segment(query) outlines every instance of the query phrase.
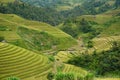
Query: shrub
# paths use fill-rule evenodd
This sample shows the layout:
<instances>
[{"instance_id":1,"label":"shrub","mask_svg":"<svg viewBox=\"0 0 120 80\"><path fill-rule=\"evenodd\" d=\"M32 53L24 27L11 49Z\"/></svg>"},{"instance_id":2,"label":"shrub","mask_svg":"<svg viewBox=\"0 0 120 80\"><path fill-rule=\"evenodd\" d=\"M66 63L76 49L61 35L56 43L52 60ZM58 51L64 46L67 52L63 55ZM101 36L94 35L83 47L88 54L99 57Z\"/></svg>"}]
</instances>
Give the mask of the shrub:
<instances>
[{"instance_id":1,"label":"shrub","mask_svg":"<svg viewBox=\"0 0 120 80\"><path fill-rule=\"evenodd\" d=\"M80 75L77 75L77 80L84 80L84 77Z\"/></svg>"},{"instance_id":2,"label":"shrub","mask_svg":"<svg viewBox=\"0 0 120 80\"><path fill-rule=\"evenodd\" d=\"M2 36L0 36L0 42L4 40L4 37Z\"/></svg>"},{"instance_id":3,"label":"shrub","mask_svg":"<svg viewBox=\"0 0 120 80\"><path fill-rule=\"evenodd\" d=\"M94 80L94 74L90 73L89 73L85 76L85 80Z\"/></svg>"},{"instance_id":4,"label":"shrub","mask_svg":"<svg viewBox=\"0 0 120 80\"><path fill-rule=\"evenodd\" d=\"M54 56L48 56L50 61L55 61L55 60Z\"/></svg>"},{"instance_id":5,"label":"shrub","mask_svg":"<svg viewBox=\"0 0 120 80\"><path fill-rule=\"evenodd\" d=\"M92 41L88 41L87 46L88 48L92 48L93 46L93 42Z\"/></svg>"},{"instance_id":6,"label":"shrub","mask_svg":"<svg viewBox=\"0 0 120 80\"><path fill-rule=\"evenodd\" d=\"M119 56L120 58L120 44L115 42L114 41L113 46L110 50L101 52L100 53L96 53L96 51L92 54L81 54L80 56L74 57L70 60L69 59L68 63L78 66L85 68L92 71L93 72L98 76L99 75L105 76L105 74L109 72L110 73L114 72L115 70L116 72L116 75L118 75L117 73L120 72L120 68L118 67L120 67L119 63L120 59Z\"/></svg>"},{"instance_id":7,"label":"shrub","mask_svg":"<svg viewBox=\"0 0 120 80\"><path fill-rule=\"evenodd\" d=\"M5 80L21 80L19 78L15 77L9 77Z\"/></svg>"},{"instance_id":8,"label":"shrub","mask_svg":"<svg viewBox=\"0 0 120 80\"><path fill-rule=\"evenodd\" d=\"M0 26L0 31L6 31L8 28L5 26Z\"/></svg>"},{"instance_id":9,"label":"shrub","mask_svg":"<svg viewBox=\"0 0 120 80\"><path fill-rule=\"evenodd\" d=\"M54 73L50 72L49 74L48 72L47 79L49 80L53 80L54 76Z\"/></svg>"},{"instance_id":10,"label":"shrub","mask_svg":"<svg viewBox=\"0 0 120 80\"><path fill-rule=\"evenodd\" d=\"M78 32L77 29L71 27L71 26L66 25L60 30L62 30L68 34L75 38L76 37L78 36Z\"/></svg>"},{"instance_id":11,"label":"shrub","mask_svg":"<svg viewBox=\"0 0 120 80\"><path fill-rule=\"evenodd\" d=\"M90 26L88 22L83 18L80 23L81 27L80 25L79 30L83 32L83 33L87 33L92 31L92 26Z\"/></svg>"},{"instance_id":12,"label":"shrub","mask_svg":"<svg viewBox=\"0 0 120 80\"><path fill-rule=\"evenodd\" d=\"M56 80L75 80L74 74L72 73L62 73L60 72L56 74L55 79Z\"/></svg>"}]
</instances>

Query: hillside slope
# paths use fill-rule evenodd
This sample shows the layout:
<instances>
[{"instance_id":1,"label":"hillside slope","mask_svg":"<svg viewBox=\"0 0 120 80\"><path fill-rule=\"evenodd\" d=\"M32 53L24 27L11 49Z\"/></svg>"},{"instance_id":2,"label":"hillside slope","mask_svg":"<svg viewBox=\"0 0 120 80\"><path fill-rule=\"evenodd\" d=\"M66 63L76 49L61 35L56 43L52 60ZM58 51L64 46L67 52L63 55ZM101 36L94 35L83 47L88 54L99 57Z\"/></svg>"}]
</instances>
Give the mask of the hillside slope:
<instances>
[{"instance_id":1,"label":"hillside slope","mask_svg":"<svg viewBox=\"0 0 120 80\"><path fill-rule=\"evenodd\" d=\"M0 80L5 80L7 78L12 76L17 77L23 80L27 80L27 78L29 78L28 80L37 80L35 79L39 78L39 80L45 80L48 73L52 71L52 62L49 61L48 58L42 55L37 54L22 48L15 46L5 43L0 43ZM42 78L43 77L45 78Z\"/></svg>"},{"instance_id":2,"label":"hillside slope","mask_svg":"<svg viewBox=\"0 0 120 80\"><path fill-rule=\"evenodd\" d=\"M74 19L69 20L65 22L60 25L56 26L59 28L63 30L64 32L64 30L69 33L69 30L66 30L66 28L70 27L69 29L72 31L74 31L74 34L78 34L77 35L78 42L79 44L72 48L74 49L71 50L76 50L82 52L87 51L91 53L92 52L95 50L99 52L103 50L107 50L111 48L112 44L112 42L117 41L119 41L120 39L120 26L119 28L120 22L120 18L119 14L120 12L120 8L117 9L111 10L110 10L104 13L96 15L84 15L77 17ZM78 29L83 26L81 26L81 23L83 19L87 22L88 22L88 23L94 31L93 30L93 34L91 34L92 32L85 33ZM63 53L60 53L61 55L58 54L58 57L61 58L62 58L62 60L66 59L66 60L70 58L70 56L69 55L64 55L63 57ZM86 47L88 41L89 41L92 41L93 45L93 47L88 49L87 47ZM97 33L99 34L95 35L96 33L94 32L99 32ZM77 33L75 33L76 31ZM87 38L88 40L87 42ZM65 57L67 56L67 58Z\"/></svg>"},{"instance_id":3,"label":"hillside slope","mask_svg":"<svg viewBox=\"0 0 120 80\"><path fill-rule=\"evenodd\" d=\"M77 43L76 42L70 35L69 35L56 28L44 23L40 22L27 20L13 14L0 14L0 28L1 28L0 32L0 36L6 37L5 38L5 40L10 43L23 47L29 49L37 50L38 51L52 49L66 49L71 46ZM4 30L1 29L5 28L4 29ZM64 45L65 44L67 45Z\"/></svg>"},{"instance_id":4,"label":"hillside slope","mask_svg":"<svg viewBox=\"0 0 120 80\"><path fill-rule=\"evenodd\" d=\"M35 6L42 7L53 7L57 9L58 10L67 10L73 8L78 5L79 5L84 1L82 0L22 0L22 1L30 4Z\"/></svg>"},{"instance_id":5,"label":"hillside slope","mask_svg":"<svg viewBox=\"0 0 120 80\"><path fill-rule=\"evenodd\" d=\"M16 0L0 0L0 3L5 3L14 2Z\"/></svg>"}]
</instances>

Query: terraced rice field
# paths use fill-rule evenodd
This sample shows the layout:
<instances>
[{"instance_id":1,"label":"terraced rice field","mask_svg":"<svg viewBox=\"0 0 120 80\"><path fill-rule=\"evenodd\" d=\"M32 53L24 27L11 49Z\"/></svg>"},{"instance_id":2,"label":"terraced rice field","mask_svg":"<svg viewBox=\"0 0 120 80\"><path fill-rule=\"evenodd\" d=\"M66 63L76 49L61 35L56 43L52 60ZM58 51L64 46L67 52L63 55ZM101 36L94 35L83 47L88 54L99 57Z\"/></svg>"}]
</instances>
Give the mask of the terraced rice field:
<instances>
[{"instance_id":1,"label":"terraced rice field","mask_svg":"<svg viewBox=\"0 0 120 80\"><path fill-rule=\"evenodd\" d=\"M71 36L67 34L57 28L54 27L48 24L36 21L32 21L28 20L25 19L13 14L0 14L0 19L6 21L8 24L8 22L12 24L16 24L16 25L24 27L35 30L40 31L44 31L56 37L69 37Z\"/></svg>"},{"instance_id":2,"label":"terraced rice field","mask_svg":"<svg viewBox=\"0 0 120 80\"><path fill-rule=\"evenodd\" d=\"M74 56L77 55L73 50L73 52L67 51L60 51L60 53L59 51L55 57L57 59L58 59L63 62L66 62Z\"/></svg>"},{"instance_id":3,"label":"terraced rice field","mask_svg":"<svg viewBox=\"0 0 120 80\"><path fill-rule=\"evenodd\" d=\"M110 49L112 46L112 42L115 41L120 41L120 36L113 36L109 37L97 38L93 39L94 44L94 48L99 51L106 50Z\"/></svg>"},{"instance_id":4,"label":"terraced rice field","mask_svg":"<svg viewBox=\"0 0 120 80\"><path fill-rule=\"evenodd\" d=\"M76 40L69 35L60 30L59 29L52 26L48 24L42 22L27 20L16 15L12 14L1 14L0 12L0 27L8 27L6 28L11 29L10 31L4 30L6 31L0 31L0 36L6 37L5 38L5 40L10 43L14 44L21 47L32 50L32 51L36 51L36 50L40 51L39 45L37 44L35 44L35 42L39 42L39 44L44 43L46 43L46 37L49 38L49 43L45 45L44 46L43 45L44 49L48 49L48 47L46 45L50 44L49 45L49 49L53 49L52 48L52 44L54 47L55 45L57 49L60 48L58 49L68 48L76 44L77 44ZM44 36L44 34L39 35L39 33L42 33L43 31L46 35ZM33 41L35 40L36 37L37 39L37 41ZM34 47L33 46L38 48L31 48ZM30 36L34 36L34 38L32 37ZM22 46L23 44L25 46ZM30 44L29 46L27 45ZM42 37L43 35L44 37ZM47 40L48 42L48 39ZM21 44L22 42L22 45ZM65 44L67 45L64 45Z\"/></svg>"},{"instance_id":5,"label":"terraced rice field","mask_svg":"<svg viewBox=\"0 0 120 80\"><path fill-rule=\"evenodd\" d=\"M29 51L25 49L11 45L10 45L6 43L0 43L0 80L4 80L8 77L13 76L15 76L23 80L46 80L46 77L48 73L52 71L52 64L48 59L48 58L42 55L37 54Z\"/></svg>"},{"instance_id":6,"label":"terraced rice field","mask_svg":"<svg viewBox=\"0 0 120 80\"><path fill-rule=\"evenodd\" d=\"M65 64L65 66L63 70L64 73L71 72L76 74L80 74L81 76L85 76L87 73L88 72L83 69L79 67L77 67L73 65Z\"/></svg>"},{"instance_id":7,"label":"terraced rice field","mask_svg":"<svg viewBox=\"0 0 120 80\"><path fill-rule=\"evenodd\" d=\"M120 36L113 36L109 37L95 38L93 39L94 45L94 47L89 49L88 48L88 53L91 53L95 50L98 52L105 50L109 50L112 46L112 42L115 41L120 41ZM77 51L62 51L58 52L58 54L54 57L57 59L58 59L63 62L66 62L73 57L79 55L79 53L84 52L85 52L85 49ZM78 46L78 48L79 48L79 47Z\"/></svg>"},{"instance_id":8,"label":"terraced rice field","mask_svg":"<svg viewBox=\"0 0 120 80\"><path fill-rule=\"evenodd\" d=\"M120 80L120 78L97 78L94 80Z\"/></svg>"},{"instance_id":9,"label":"terraced rice field","mask_svg":"<svg viewBox=\"0 0 120 80\"><path fill-rule=\"evenodd\" d=\"M77 17L77 21L79 21L83 18L84 18L88 21L93 21L99 23L97 24L102 24L106 22L111 19L112 15L95 15L97 16L89 15L82 15L84 16Z\"/></svg>"}]
</instances>

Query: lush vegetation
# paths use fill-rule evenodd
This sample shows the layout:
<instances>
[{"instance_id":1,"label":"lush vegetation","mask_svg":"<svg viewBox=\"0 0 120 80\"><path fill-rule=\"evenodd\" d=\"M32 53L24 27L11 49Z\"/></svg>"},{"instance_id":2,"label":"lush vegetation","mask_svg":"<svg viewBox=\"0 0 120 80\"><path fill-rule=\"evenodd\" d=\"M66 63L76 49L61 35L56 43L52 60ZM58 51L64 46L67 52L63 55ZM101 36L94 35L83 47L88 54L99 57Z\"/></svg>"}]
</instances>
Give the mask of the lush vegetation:
<instances>
[{"instance_id":1,"label":"lush vegetation","mask_svg":"<svg viewBox=\"0 0 120 80\"><path fill-rule=\"evenodd\" d=\"M7 5L5 5L2 3L0 3L0 13L7 13L11 14L9 13L13 14L11 13L19 15L25 18L32 20L36 20L48 23L54 25L56 25L61 22L61 20L62 16L57 12L53 9L48 7L49 8L40 8L36 7L23 3L17 2L13 2L15 3L7 3Z\"/></svg>"},{"instance_id":2,"label":"lush vegetation","mask_svg":"<svg viewBox=\"0 0 120 80\"><path fill-rule=\"evenodd\" d=\"M19 78L15 77L9 77L5 80L21 80Z\"/></svg>"},{"instance_id":3,"label":"lush vegetation","mask_svg":"<svg viewBox=\"0 0 120 80\"><path fill-rule=\"evenodd\" d=\"M106 51L102 51L101 53L96 53L96 52L95 50L93 54L89 54L85 53L86 54L82 54L79 56L75 57L72 59L68 61L68 63L83 67L93 72L97 75L105 75L107 73L112 73L112 72L117 75L119 75L120 71L119 73L120 69L119 71L120 64L119 66L120 58L119 59L120 55L120 43L118 42L113 42L113 46L110 50Z\"/></svg>"},{"instance_id":4,"label":"lush vegetation","mask_svg":"<svg viewBox=\"0 0 120 80\"><path fill-rule=\"evenodd\" d=\"M62 50L66 49L74 44L76 44L75 40L73 38L69 37L63 37L62 35L62 39L59 35L59 37L56 37L52 35L45 31L39 31L41 32L37 31L28 29L23 27L19 27L18 32L18 33L21 37L25 37L22 39L25 40L26 44L28 44L31 49L40 51L43 50L53 49L56 50ZM63 44L65 44L66 42L67 44L63 46ZM31 34L32 36L33 37L30 36ZM69 40L71 41L68 41Z\"/></svg>"},{"instance_id":5,"label":"lush vegetation","mask_svg":"<svg viewBox=\"0 0 120 80\"><path fill-rule=\"evenodd\" d=\"M22 1L36 6L43 7L53 7L53 8L57 7L61 6L60 7L64 5L65 6L69 6L70 7L74 6L74 5L79 3L80 5L80 2L84 2L81 0L63 0L65 1L61 0L28 0L30 1L26 0L20 0Z\"/></svg>"},{"instance_id":6,"label":"lush vegetation","mask_svg":"<svg viewBox=\"0 0 120 80\"><path fill-rule=\"evenodd\" d=\"M52 79L59 80L94 80L94 75L90 73L89 73L85 76L84 77L80 75L75 75L75 73L66 73L58 72L56 75L54 74L49 75L48 80L54 80Z\"/></svg>"},{"instance_id":7,"label":"lush vegetation","mask_svg":"<svg viewBox=\"0 0 120 80\"><path fill-rule=\"evenodd\" d=\"M1 37L3 36L6 41L7 42L24 48L34 51L38 51L51 49L58 50L64 50L74 45L75 43L76 45L76 40L69 35L60 30L59 29L49 25L48 24L36 21L32 21L28 20L25 19L20 17L13 14L0 14L1 19L0 20L0 25L1 23L0 29L3 31L0 31L0 35ZM3 37L2 40L0 41L3 41ZM64 45L65 44L67 45Z\"/></svg>"},{"instance_id":8,"label":"lush vegetation","mask_svg":"<svg viewBox=\"0 0 120 80\"><path fill-rule=\"evenodd\" d=\"M74 80L74 74L70 73L65 73L67 74L61 73L57 73L55 77L56 79L57 80Z\"/></svg>"},{"instance_id":9,"label":"lush vegetation","mask_svg":"<svg viewBox=\"0 0 120 80\"><path fill-rule=\"evenodd\" d=\"M85 43L89 43L87 44L89 48L90 46L89 45L91 45L92 48L92 44L91 43L89 44L90 40L99 35L100 33L100 29L92 27L95 25L97 25L97 23L90 21L85 20L87 19L82 18L82 19L78 21L73 19L71 20L69 20L65 21L63 25L59 27L61 28L60 29L72 36L72 37L77 38L80 36L82 37Z\"/></svg>"},{"instance_id":10,"label":"lush vegetation","mask_svg":"<svg viewBox=\"0 0 120 80\"><path fill-rule=\"evenodd\" d=\"M52 7L38 7L31 5L30 5L26 3L20 2L16 0L12 3L6 3L6 5L5 5L2 3L0 3L0 13L11 13L16 14L28 19L32 20L36 20L48 23L52 25L57 25L66 20L67 19L74 18L81 15L86 14L97 14L102 13L111 9L114 9L115 5L118 9L119 5L119 1L116 0L116 3L111 5L110 3L109 5L109 1L105 1L103 0L99 1L93 0L95 1L91 0L87 1L87 0L84 1L83 4L76 6L72 9L63 11L58 11L56 10ZM46 0L45 4L49 2L49 1L47 2ZM41 1L39 5L42 4ZM60 3L59 0L58 2ZM34 4L33 2L32 4ZM88 4L90 5L87 5Z\"/></svg>"},{"instance_id":11,"label":"lush vegetation","mask_svg":"<svg viewBox=\"0 0 120 80\"><path fill-rule=\"evenodd\" d=\"M4 37L2 36L0 36L0 42L4 40Z\"/></svg>"},{"instance_id":12,"label":"lush vegetation","mask_svg":"<svg viewBox=\"0 0 120 80\"><path fill-rule=\"evenodd\" d=\"M114 77L116 77L115 80L119 80L120 78L119 73L120 75L120 43L116 41L120 41L120 0L0 0L0 65L0 80L21 80L19 79L26 80L102 80L101 76L102 77L112 77L111 79L106 78L103 80L110 80Z\"/></svg>"}]
</instances>

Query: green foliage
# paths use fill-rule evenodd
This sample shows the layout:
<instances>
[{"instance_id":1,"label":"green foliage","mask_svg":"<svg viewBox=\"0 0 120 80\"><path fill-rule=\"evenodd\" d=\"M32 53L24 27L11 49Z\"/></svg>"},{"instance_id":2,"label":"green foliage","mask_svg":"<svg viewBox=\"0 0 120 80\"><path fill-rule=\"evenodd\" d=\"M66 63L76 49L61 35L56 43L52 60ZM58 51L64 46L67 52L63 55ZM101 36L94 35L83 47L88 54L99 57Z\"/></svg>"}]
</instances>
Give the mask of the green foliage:
<instances>
[{"instance_id":1,"label":"green foliage","mask_svg":"<svg viewBox=\"0 0 120 80\"><path fill-rule=\"evenodd\" d=\"M64 5L69 6L73 6L74 4L78 4L79 2L79 4L84 1L80 0L28 0L30 1L26 0L22 0L20 1L26 2L33 5L41 7L54 7L54 8L58 6L63 6Z\"/></svg>"},{"instance_id":2,"label":"green foliage","mask_svg":"<svg viewBox=\"0 0 120 80\"><path fill-rule=\"evenodd\" d=\"M0 42L4 40L4 37L2 36L0 36Z\"/></svg>"},{"instance_id":3,"label":"green foliage","mask_svg":"<svg viewBox=\"0 0 120 80\"><path fill-rule=\"evenodd\" d=\"M62 73L60 72L56 74L55 79L56 80L74 80L74 78L75 78L73 73Z\"/></svg>"},{"instance_id":4,"label":"green foliage","mask_svg":"<svg viewBox=\"0 0 120 80\"><path fill-rule=\"evenodd\" d=\"M53 80L54 76L55 76L54 73L50 72L49 74L48 72L47 79L49 80Z\"/></svg>"},{"instance_id":5,"label":"green foliage","mask_svg":"<svg viewBox=\"0 0 120 80\"><path fill-rule=\"evenodd\" d=\"M15 77L9 77L5 80L21 80L19 78Z\"/></svg>"},{"instance_id":6,"label":"green foliage","mask_svg":"<svg viewBox=\"0 0 120 80\"><path fill-rule=\"evenodd\" d=\"M78 36L78 32L77 29L73 28L70 26L67 25L63 27L62 30L73 37L77 37Z\"/></svg>"},{"instance_id":7,"label":"green foliage","mask_svg":"<svg viewBox=\"0 0 120 80\"><path fill-rule=\"evenodd\" d=\"M91 0L86 0L82 1L84 0L78 1L79 0L75 1L72 1L73 4L77 2L79 2L76 4L78 5L78 6L73 7L73 6L75 6L71 4L71 1L51 0L44 1L38 0L40 1L33 0L27 1L29 0L25 0L26 3L22 2L20 2L6 3L6 5L5 5L1 3L0 4L0 13L7 13L16 14L23 17L27 19L40 21L48 23L55 26L56 25L57 25L63 22L67 19L76 18L78 16L84 15L86 14L90 14L94 15L97 14L102 13L109 10L113 8L113 5L108 4L109 1L99 0L98 1L94 0L95 1ZM59 6L57 4L71 5L72 6L73 8L69 10L61 11L57 11L55 8L55 6ZM43 7L38 7L38 6L42 6ZM82 3L78 3L80 2L82 2ZM119 4L118 2L117 5ZM82 4L80 5L79 5L78 4ZM36 5L34 6L32 5ZM37 8L36 6L37 5Z\"/></svg>"},{"instance_id":8,"label":"green foliage","mask_svg":"<svg viewBox=\"0 0 120 80\"><path fill-rule=\"evenodd\" d=\"M78 31L83 33L82 37L84 42L85 42L86 45L87 43L87 47L90 48L94 45L90 42L89 41L95 37L100 34L100 30L96 28L93 28L94 25L97 25L97 23L88 21L83 18L82 19L80 23L77 23L79 29L80 30Z\"/></svg>"},{"instance_id":9,"label":"green foliage","mask_svg":"<svg viewBox=\"0 0 120 80\"><path fill-rule=\"evenodd\" d=\"M112 41L112 46L111 50L114 51L120 51L120 42L114 41L113 43Z\"/></svg>"},{"instance_id":10,"label":"green foliage","mask_svg":"<svg viewBox=\"0 0 120 80\"><path fill-rule=\"evenodd\" d=\"M117 18L113 18L107 22L103 24L105 27L108 27L115 23L119 21L120 20L119 16L118 18L116 17Z\"/></svg>"},{"instance_id":11,"label":"green foliage","mask_svg":"<svg viewBox=\"0 0 120 80\"><path fill-rule=\"evenodd\" d=\"M115 8L118 8L120 5L120 0L115 0L115 5L114 3Z\"/></svg>"},{"instance_id":12,"label":"green foliage","mask_svg":"<svg viewBox=\"0 0 120 80\"><path fill-rule=\"evenodd\" d=\"M94 26L92 25L97 25L97 23L90 21L92 22L85 20L83 17L81 21L77 21L73 19L65 21L63 26L61 28L63 31L69 34L73 37L76 38L77 37L82 33L88 36L84 36L83 35L81 36L85 38L83 39L88 39L89 40L95 37L99 34L100 34L100 30L92 27Z\"/></svg>"},{"instance_id":13,"label":"green foliage","mask_svg":"<svg viewBox=\"0 0 120 80\"><path fill-rule=\"evenodd\" d=\"M106 4L102 6L98 9L98 13L102 13L107 11L111 9L112 7L114 7L109 4Z\"/></svg>"},{"instance_id":14,"label":"green foliage","mask_svg":"<svg viewBox=\"0 0 120 80\"><path fill-rule=\"evenodd\" d=\"M0 31L9 31L9 29L5 26L0 26Z\"/></svg>"},{"instance_id":15,"label":"green foliage","mask_svg":"<svg viewBox=\"0 0 120 80\"><path fill-rule=\"evenodd\" d=\"M85 80L94 80L94 74L93 73L89 73L85 76Z\"/></svg>"},{"instance_id":16,"label":"green foliage","mask_svg":"<svg viewBox=\"0 0 120 80\"><path fill-rule=\"evenodd\" d=\"M55 80L94 80L94 74L90 73L86 74L88 75L82 76L81 74L71 73L66 73L58 72L55 76Z\"/></svg>"},{"instance_id":17,"label":"green foliage","mask_svg":"<svg viewBox=\"0 0 120 80\"><path fill-rule=\"evenodd\" d=\"M92 41L88 41L87 44L87 45L88 48L92 48L93 46L93 42Z\"/></svg>"},{"instance_id":18,"label":"green foliage","mask_svg":"<svg viewBox=\"0 0 120 80\"><path fill-rule=\"evenodd\" d=\"M98 53L94 52L93 54L89 54L85 53L86 54L82 54L79 56L75 57L72 59L68 61L68 63L73 64L77 66L83 67L90 70L94 72L95 70L97 76L98 75L105 75L105 73L117 71L115 72L119 72L120 70L119 66L120 67L119 63L120 61L120 57L119 59L120 55L120 44L115 42L114 41L113 46L110 50L101 52L102 53Z\"/></svg>"},{"instance_id":19,"label":"green foliage","mask_svg":"<svg viewBox=\"0 0 120 80\"><path fill-rule=\"evenodd\" d=\"M61 64L61 65L57 67L57 71L60 72L64 69L65 65L63 64Z\"/></svg>"},{"instance_id":20,"label":"green foliage","mask_svg":"<svg viewBox=\"0 0 120 80\"><path fill-rule=\"evenodd\" d=\"M54 56L48 56L49 60L54 61L55 61L55 60Z\"/></svg>"},{"instance_id":21,"label":"green foliage","mask_svg":"<svg viewBox=\"0 0 120 80\"><path fill-rule=\"evenodd\" d=\"M48 34L50 33L46 31L38 31L30 29L28 29L23 27L19 27L18 29L18 33L23 39L27 45L30 45L28 47L31 49L40 51L43 50L53 49L54 50L60 50L65 49L73 45L74 44L76 44L76 42L72 37L68 36L64 37L62 35L62 39L60 36L53 36L52 34ZM64 34L63 32L62 34ZM67 45L64 45L65 44Z\"/></svg>"},{"instance_id":22,"label":"green foliage","mask_svg":"<svg viewBox=\"0 0 120 80\"><path fill-rule=\"evenodd\" d=\"M90 21L88 22L92 25L98 25L98 23L94 21Z\"/></svg>"},{"instance_id":23,"label":"green foliage","mask_svg":"<svg viewBox=\"0 0 120 80\"><path fill-rule=\"evenodd\" d=\"M109 2L109 0L97 0L99 1L95 0L90 0L88 1L89 0L85 1L82 5L86 11L90 14L94 14L93 15L105 12L113 8L113 5L111 5L107 2ZM88 6L88 4L89 4L89 5ZM97 8L97 9L96 10L96 8Z\"/></svg>"},{"instance_id":24,"label":"green foliage","mask_svg":"<svg viewBox=\"0 0 120 80\"><path fill-rule=\"evenodd\" d=\"M77 75L77 80L85 80L85 77L81 76L82 75Z\"/></svg>"},{"instance_id":25,"label":"green foliage","mask_svg":"<svg viewBox=\"0 0 120 80\"><path fill-rule=\"evenodd\" d=\"M18 33L21 37L25 37L23 39L25 40L27 44L31 44L31 48L33 45L33 48L36 48L36 50L39 50L37 51L41 50L45 50L53 48L52 47L52 45L57 45L58 43L59 42L55 40L53 36L49 35L48 33L43 31L39 32L25 28L20 27L18 30L20 30L18 32L20 33ZM32 37L29 37L29 35L32 35ZM31 40L31 42L27 41L30 40Z\"/></svg>"},{"instance_id":26,"label":"green foliage","mask_svg":"<svg viewBox=\"0 0 120 80\"><path fill-rule=\"evenodd\" d=\"M83 33L87 33L92 31L92 28L87 21L83 18L80 23L80 24L79 31L80 29Z\"/></svg>"},{"instance_id":27,"label":"green foliage","mask_svg":"<svg viewBox=\"0 0 120 80\"><path fill-rule=\"evenodd\" d=\"M20 2L16 3L15 2L13 3L7 3L6 5L2 5L0 2L0 13L10 13L8 14L12 13L10 14L16 14L23 17L27 19L40 21L48 23L52 25L56 25L62 22L62 16L59 14L61 13L59 13L55 10L54 9L49 7L45 8L36 7L25 3L18 3Z\"/></svg>"}]
</instances>

